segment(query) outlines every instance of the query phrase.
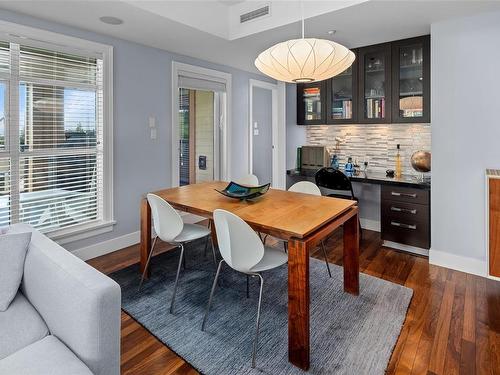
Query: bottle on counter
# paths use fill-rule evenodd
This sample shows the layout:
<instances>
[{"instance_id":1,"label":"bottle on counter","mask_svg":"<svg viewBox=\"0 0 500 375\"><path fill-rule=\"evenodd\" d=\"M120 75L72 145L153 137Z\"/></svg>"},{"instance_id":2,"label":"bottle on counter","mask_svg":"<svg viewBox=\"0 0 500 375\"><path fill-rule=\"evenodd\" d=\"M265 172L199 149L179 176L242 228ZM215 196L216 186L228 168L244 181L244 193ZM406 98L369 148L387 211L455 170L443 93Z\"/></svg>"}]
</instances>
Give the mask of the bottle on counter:
<instances>
[{"instance_id":1,"label":"bottle on counter","mask_svg":"<svg viewBox=\"0 0 500 375\"><path fill-rule=\"evenodd\" d=\"M395 166L395 176L398 178L400 178L402 174L402 164L400 152L400 144L397 144L397 150Z\"/></svg>"},{"instance_id":2,"label":"bottle on counter","mask_svg":"<svg viewBox=\"0 0 500 375\"><path fill-rule=\"evenodd\" d=\"M332 168L338 170L339 168L339 163L338 156L335 154L333 154L331 158L330 165Z\"/></svg>"},{"instance_id":3,"label":"bottle on counter","mask_svg":"<svg viewBox=\"0 0 500 375\"><path fill-rule=\"evenodd\" d=\"M344 167L345 173L348 176L352 176L354 172L354 165L352 161L352 157L348 157L348 160Z\"/></svg>"}]
</instances>

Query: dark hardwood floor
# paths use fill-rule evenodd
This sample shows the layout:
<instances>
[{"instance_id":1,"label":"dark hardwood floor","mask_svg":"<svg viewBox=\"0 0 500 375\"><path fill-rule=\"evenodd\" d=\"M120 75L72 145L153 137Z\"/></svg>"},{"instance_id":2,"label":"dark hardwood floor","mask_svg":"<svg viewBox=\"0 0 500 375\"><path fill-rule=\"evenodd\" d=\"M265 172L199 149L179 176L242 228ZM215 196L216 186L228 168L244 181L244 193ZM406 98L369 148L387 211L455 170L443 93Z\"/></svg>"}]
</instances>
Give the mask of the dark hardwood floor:
<instances>
[{"instance_id":1,"label":"dark hardwood floor","mask_svg":"<svg viewBox=\"0 0 500 375\"><path fill-rule=\"evenodd\" d=\"M388 366L387 374L490 374L500 374L500 283L487 279L431 265L426 258L414 256L382 247L379 232L364 231L360 252L360 266L361 272L413 288L414 294L405 322ZM122 312L122 374L144 375L149 374L198 374L194 369L150 334L126 314ZM137 245L88 261L92 265L106 274L138 262L139 252ZM328 256L331 263L342 265L342 239L340 230L327 241ZM157 246L157 251L168 251L169 246L162 244ZM322 259L318 250L311 255Z\"/></svg>"}]
</instances>

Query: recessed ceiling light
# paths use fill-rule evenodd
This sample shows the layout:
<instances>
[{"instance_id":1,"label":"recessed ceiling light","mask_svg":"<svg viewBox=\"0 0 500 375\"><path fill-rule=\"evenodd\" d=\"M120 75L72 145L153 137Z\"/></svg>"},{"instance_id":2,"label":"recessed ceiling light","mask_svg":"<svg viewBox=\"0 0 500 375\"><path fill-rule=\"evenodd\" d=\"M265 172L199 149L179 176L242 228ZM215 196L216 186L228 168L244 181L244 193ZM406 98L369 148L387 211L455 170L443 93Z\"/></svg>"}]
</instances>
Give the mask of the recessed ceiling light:
<instances>
[{"instance_id":1,"label":"recessed ceiling light","mask_svg":"<svg viewBox=\"0 0 500 375\"><path fill-rule=\"evenodd\" d=\"M99 20L104 23L111 25L118 25L123 24L123 20L116 17L110 16L102 16L104 17L100 17Z\"/></svg>"},{"instance_id":2,"label":"recessed ceiling light","mask_svg":"<svg viewBox=\"0 0 500 375\"><path fill-rule=\"evenodd\" d=\"M330 30L329 32L328 30L328 34L331 36L335 35L337 31L335 30Z\"/></svg>"}]
</instances>

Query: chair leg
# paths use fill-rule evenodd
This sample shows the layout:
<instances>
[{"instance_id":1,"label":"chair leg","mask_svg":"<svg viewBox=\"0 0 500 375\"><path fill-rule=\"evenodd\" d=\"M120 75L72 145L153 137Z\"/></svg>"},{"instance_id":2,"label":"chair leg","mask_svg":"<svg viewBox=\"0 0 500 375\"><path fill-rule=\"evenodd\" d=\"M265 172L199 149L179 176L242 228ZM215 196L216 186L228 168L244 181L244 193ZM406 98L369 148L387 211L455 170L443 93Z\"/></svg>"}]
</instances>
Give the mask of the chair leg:
<instances>
[{"instance_id":1,"label":"chair leg","mask_svg":"<svg viewBox=\"0 0 500 375\"><path fill-rule=\"evenodd\" d=\"M184 247L182 243L180 246L181 247L181 251L179 260L177 272L176 277L173 294L170 307L170 313L173 314L175 298L178 285L178 283L179 275L181 270L181 266L183 262L184 254Z\"/></svg>"},{"instance_id":2,"label":"chair leg","mask_svg":"<svg viewBox=\"0 0 500 375\"><path fill-rule=\"evenodd\" d=\"M258 306L257 316L256 329L253 347L252 360L252 368L256 368L256 356L258 345L259 328L260 322L260 316L262 299L263 289L263 284L264 280L260 274L256 274L260 279L260 288Z\"/></svg>"},{"instance_id":3,"label":"chair leg","mask_svg":"<svg viewBox=\"0 0 500 375\"><path fill-rule=\"evenodd\" d=\"M211 240L212 254L213 256L214 266L217 270L217 258L214 244L213 240ZM210 234L208 237L207 235L207 240L209 236L210 238Z\"/></svg>"},{"instance_id":4,"label":"chair leg","mask_svg":"<svg viewBox=\"0 0 500 375\"><path fill-rule=\"evenodd\" d=\"M207 237L206 235L204 250L204 257L206 257L206 255L208 247L208 243L210 235L208 235Z\"/></svg>"},{"instance_id":5,"label":"chair leg","mask_svg":"<svg viewBox=\"0 0 500 375\"><path fill-rule=\"evenodd\" d=\"M207 307L203 321L201 329L203 332L205 329L206 321L207 321L213 297L215 290L222 265L224 261L225 260L221 260L219 263L214 281L212 287Z\"/></svg>"},{"instance_id":6,"label":"chair leg","mask_svg":"<svg viewBox=\"0 0 500 375\"><path fill-rule=\"evenodd\" d=\"M139 292L141 288L145 277L145 275L149 266L150 261L152 257L155 245L158 237L156 236L153 241L151 248L151 250L146 263L144 270L142 274L141 280L139 286Z\"/></svg>"},{"instance_id":7,"label":"chair leg","mask_svg":"<svg viewBox=\"0 0 500 375\"><path fill-rule=\"evenodd\" d=\"M332 277L327 256L327 253L325 248L324 241L322 240L320 245L322 249L324 256L326 265L329 275L330 279Z\"/></svg>"},{"instance_id":8,"label":"chair leg","mask_svg":"<svg viewBox=\"0 0 500 375\"><path fill-rule=\"evenodd\" d=\"M287 241L283 241L285 242L283 244L285 253L287 253L288 249L288 245Z\"/></svg>"},{"instance_id":9,"label":"chair leg","mask_svg":"<svg viewBox=\"0 0 500 375\"><path fill-rule=\"evenodd\" d=\"M249 282L250 276L248 275L246 275L246 297L249 298Z\"/></svg>"}]
</instances>

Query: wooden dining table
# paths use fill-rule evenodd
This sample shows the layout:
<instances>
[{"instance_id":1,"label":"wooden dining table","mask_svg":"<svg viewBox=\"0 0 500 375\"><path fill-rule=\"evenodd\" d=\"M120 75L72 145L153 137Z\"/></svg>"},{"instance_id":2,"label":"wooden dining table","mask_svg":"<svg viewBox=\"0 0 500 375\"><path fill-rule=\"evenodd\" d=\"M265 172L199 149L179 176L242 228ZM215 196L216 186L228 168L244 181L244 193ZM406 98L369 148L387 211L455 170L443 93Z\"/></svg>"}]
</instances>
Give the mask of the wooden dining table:
<instances>
[{"instance_id":1,"label":"wooden dining table","mask_svg":"<svg viewBox=\"0 0 500 375\"><path fill-rule=\"evenodd\" d=\"M355 201L322 196L317 196L274 189L270 189L266 194L253 200L238 200L229 198L215 191L224 189L228 182L213 181L160 190L153 193L168 201L176 209L211 219L215 209L223 209L234 213L247 222L254 230L288 241L288 356L291 363L304 370L308 370L310 365L310 315L309 252L317 247L321 240L328 236L339 227L343 225L343 267L344 291L354 295L359 295L359 241L358 208ZM152 232L151 221L151 210L145 196L141 203L141 224L140 271L143 272L151 249ZM215 226L211 225L215 244L216 240ZM148 268L146 275L150 272ZM330 303L323 301L319 303Z\"/></svg>"}]
</instances>

